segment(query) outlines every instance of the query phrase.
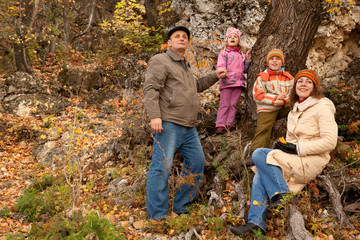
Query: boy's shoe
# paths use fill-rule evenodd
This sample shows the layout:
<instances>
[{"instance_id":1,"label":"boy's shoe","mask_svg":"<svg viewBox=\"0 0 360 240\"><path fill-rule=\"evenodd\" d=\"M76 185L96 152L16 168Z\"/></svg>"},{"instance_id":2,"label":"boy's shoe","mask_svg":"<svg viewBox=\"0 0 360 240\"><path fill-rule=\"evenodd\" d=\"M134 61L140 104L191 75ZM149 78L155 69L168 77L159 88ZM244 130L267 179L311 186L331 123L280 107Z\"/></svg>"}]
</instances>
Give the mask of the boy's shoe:
<instances>
[{"instance_id":1,"label":"boy's shoe","mask_svg":"<svg viewBox=\"0 0 360 240\"><path fill-rule=\"evenodd\" d=\"M232 226L230 227L230 231L235 235L240 236L245 235L251 233L255 233L255 231L261 231L262 234L265 234L263 230L258 226L252 223L247 223L243 225L238 227L234 226Z\"/></svg>"},{"instance_id":2,"label":"boy's shoe","mask_svg":"<svg viewBox=\"0 0 360 240\"><path fill-rule=\"evenodd\" d=\"M216 133L217 135L221 135L225 133L225 131L226 131L224 127L217 127Z\"/></svg>"}]
</instances>

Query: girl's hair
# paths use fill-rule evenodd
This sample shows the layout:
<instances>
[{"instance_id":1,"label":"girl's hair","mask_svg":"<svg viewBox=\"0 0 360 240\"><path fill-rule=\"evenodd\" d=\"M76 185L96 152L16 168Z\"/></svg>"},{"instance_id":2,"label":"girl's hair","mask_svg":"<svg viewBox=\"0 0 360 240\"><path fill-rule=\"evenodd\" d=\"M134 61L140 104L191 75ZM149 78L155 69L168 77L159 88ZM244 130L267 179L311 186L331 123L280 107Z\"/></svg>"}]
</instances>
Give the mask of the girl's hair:
<instances>
[{"instance_id":1,"label":"girl's hair","mask_svg":"<svg viewBox=\"0 0 360 240\"><path fill-rule=\"evenodd\" d=\"M310 95L311 97L319 99L323 97L324 97L323 91L320 85L316 85L313 81L313 86L314 86L313 90ZM294 105L299 99L298 95L296 93L296 88L297 80L294 84L294 85L290 92L290 108L292 109Z\"/></svg>"}]
</instances>

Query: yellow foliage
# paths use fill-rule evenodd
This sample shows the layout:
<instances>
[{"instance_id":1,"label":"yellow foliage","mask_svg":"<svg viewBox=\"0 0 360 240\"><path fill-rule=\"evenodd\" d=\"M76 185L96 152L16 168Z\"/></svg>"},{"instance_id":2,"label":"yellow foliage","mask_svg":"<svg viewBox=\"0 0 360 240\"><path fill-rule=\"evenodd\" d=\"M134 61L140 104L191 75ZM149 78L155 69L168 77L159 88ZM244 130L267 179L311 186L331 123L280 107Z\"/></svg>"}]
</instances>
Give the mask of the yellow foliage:
<instances>
[{"instance_id":1,"label":"yellow foliage","mask_svg":"<svg viewBox=\"0 0 360 240\"><path fill-rule=\"evenodd\" d=\"M284 137L280 137L279 140L281 143L286 144L287 144L286 139L285 141Z\"/></svg>"},{"instance_id":2,"label":"yellow foliage","mask_svg":"<svg viewBox=\"0 0 360 240\"><path fill-rule=\"evenodd\" d=\"M119 37L118 39L121 44L129 50L134 51L140 50L143 48L147 49L151 48L158 49L157 47L161 44L162 40L162 36L160 32L162 27L160 26L157 28L153 26L148 28L144 23L146 22L143 18L146 12L142 2L135 0L121 0L116 4L116 8L114 12L114 19L110 21L105 21L100 24L104 32L111 31L117 34ZM161 12L166 12L170 10L166 6L167 2L165 5L162 5L158 8L162 8ZM161 50L167 47L161 46Z\"/></svg>"}]
</instances>

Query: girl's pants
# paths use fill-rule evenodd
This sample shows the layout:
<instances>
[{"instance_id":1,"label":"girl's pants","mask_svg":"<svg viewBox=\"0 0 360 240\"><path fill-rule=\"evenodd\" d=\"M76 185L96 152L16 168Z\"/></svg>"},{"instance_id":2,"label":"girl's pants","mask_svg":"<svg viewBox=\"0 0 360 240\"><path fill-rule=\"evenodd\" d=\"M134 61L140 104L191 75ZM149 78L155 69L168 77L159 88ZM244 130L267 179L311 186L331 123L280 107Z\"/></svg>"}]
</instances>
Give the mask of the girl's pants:
<instances>
[{"instance_id":1,"label":"girl's pants","mask_svg":"<svg viewBox=\"0 0 360 240\"><path fill-rule=\"evenodd\" d=\"M234 123L235 117L237 110L237 105L241 95L243 88L241 87L231 87L229 88L221 89L220 92L220 103L217 116L216 127L229 127L233 125Z\"/></svg>"}]
</instances>

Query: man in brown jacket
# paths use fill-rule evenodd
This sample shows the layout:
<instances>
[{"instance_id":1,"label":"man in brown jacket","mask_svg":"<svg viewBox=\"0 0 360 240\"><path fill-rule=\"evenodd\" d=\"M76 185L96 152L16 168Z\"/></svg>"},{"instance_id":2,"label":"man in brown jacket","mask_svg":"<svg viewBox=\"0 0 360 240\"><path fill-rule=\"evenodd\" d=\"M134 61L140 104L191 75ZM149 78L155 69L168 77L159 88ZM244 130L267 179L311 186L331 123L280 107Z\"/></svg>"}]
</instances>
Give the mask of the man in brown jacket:
<instances>
[{"instance_id":1,"label":"man in brown jacket","mask_svg":"<svg viewBox=\"0 0 360 240\"><path fill-rule=\"evenodd\" d=\"M226 77L226 69L221 69L197 80L193 76L188 62L184 59L184 55L189 45L190 31L185 27L179 26L170 30L168 34L168 49L166 53L156 55L150 59L145 77L144 88L144 106L150 118L150 123L154 138L152 161L149 169L146 190L147 211L150 218L157 220L167 217L168 205L168 180L175 152L179 151L184 158L182 174L182 179L179 180L180 186L175 195L173 210L176 214L187 213L186 207L195 199L202 178L205 158L195 125L197 118L199 103L198 93L210 87L220 78Z\"/></svg>"}]
</instances>

